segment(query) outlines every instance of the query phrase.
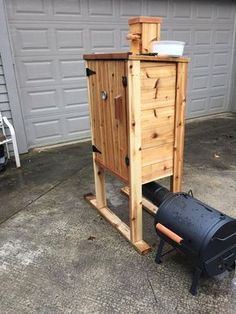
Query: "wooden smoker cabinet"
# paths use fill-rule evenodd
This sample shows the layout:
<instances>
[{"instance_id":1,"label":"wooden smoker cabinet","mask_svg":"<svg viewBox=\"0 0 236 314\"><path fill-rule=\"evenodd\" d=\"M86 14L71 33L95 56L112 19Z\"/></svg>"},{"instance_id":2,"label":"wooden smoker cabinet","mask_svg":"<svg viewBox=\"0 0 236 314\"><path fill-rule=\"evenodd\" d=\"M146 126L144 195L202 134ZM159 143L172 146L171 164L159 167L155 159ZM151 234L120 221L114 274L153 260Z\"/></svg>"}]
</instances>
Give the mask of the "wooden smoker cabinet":
<instances>
[{"instance_id":1,"label":"wooden smoker cabinet","mask_svg":"<svg viewBox=\"0 0 236 314\"><path fill-rule=\"evenodd\" d=\"M92 135L93 155L96 196L87 195L86 199L117 229L131 242L140 253L145 253L151 248L143 239L142 214L142 206L154 214L156 207L147 200L142 198L142 184L170 176L171 180L171 190L176 192L181 190L182 171L183 165L184 131L186 96L186 83L188 59L183 57L179 58L138 55L127 53L110 53L108 54L93 54L85 55L89 92L89 99ZM107 207L105 187L104 171L108 171L127 183L123 191L129 195L130 227L122 221Z\"/></svg>"}]
</instances>

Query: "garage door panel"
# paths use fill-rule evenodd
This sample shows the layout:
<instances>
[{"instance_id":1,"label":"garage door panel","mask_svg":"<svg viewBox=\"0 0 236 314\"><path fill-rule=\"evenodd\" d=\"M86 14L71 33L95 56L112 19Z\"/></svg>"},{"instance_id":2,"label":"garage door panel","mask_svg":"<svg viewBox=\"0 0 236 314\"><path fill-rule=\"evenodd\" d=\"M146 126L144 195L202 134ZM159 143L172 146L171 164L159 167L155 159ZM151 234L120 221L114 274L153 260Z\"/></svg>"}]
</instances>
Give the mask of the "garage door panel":
<instances>
[{"instance_id":1,"label":"garage door panel","mask_svg":"<svg viewBox=\"0 0 236 314\"><path fill-rule=\"evenodd\" d=\"M199 93L194 96L195 95L191 95L189 100L191 101L191 108L189 107L187 107L187 115L197 116L201 115L205 115L203 114L207 113L207 105L210 97L202 95L202 93Z\"/></svg>"},{"instance_id":2,"label":"garage door panel","mask_svg":"<svg viewBox=\"0 0 236 314\"><path fill-rule=\"evenodd\" d=\"M85 132L83 133L89 134L88 130L89 118L88 116L77 116L73 117L67 117L66 121L67 133L71 137L76 136L74 135L79 136L80 134L80 132Z\"/></svg>"},{"instance_id":3,"label":"garage door panel","mask_svg":"<svg viewBox=\"0 0 236 314\"><path fill-rule=\"evenodd\" d=\"M192 85L191 83L192 88L192 92L198 92L207 91L209 87L209 77L207 73L205 74L193 74L192 79Z\"/></svg>"},{"instance_id":4,"label":"garage door panel","mask_svg":"<svg viewBox=\"0 0 236 314\"><path fill-rule=\"evenodd\" d=\"M114 2L116 1L110 0L100 0L96 2L93 0L88 0L88 12L89 16L93 17L98 16L103 16L101 17L107 16L111 17L115 16L115 9Z\"/></svg>"},{"instance_id":5,"label":"garage door panel","mask_svg":"<svg viewBox=\"0 0 236 314\"><path fill-rule=\"evenodd\" d=\"M44 17L46 18L49 14L50 9L47 5L47 0L39 0L35 1L25 0L18 1L20 0L8 0L7 4L8 14L11 19L24 19L28 17L28 16L36 18L41 19Z\"/></svg>"},{"instance_id":6,"label":"garage door panel","mask_svg":"<svg viewBox=\"0 0 236 314\"><path fill-rule=\"evenodd\" d=\"M47 23L46 27L41 24L33 22L33 24L23 23L15 23L11 28L14 48L16 56L55 55L79 54L81 55L86 52L89 48L89 33L86 29L84 25L78 26L67 24L59 24Z\"/></svg>"},{"instance_id":7,"label":"garage door panel","mask_svg":"<svg viewBox=\"0 0 236 314\"><path fill-rule=\"evenodd\" d=\"M81 0L70 0L68 6L68 2L63 0L51 0L53 1L45 0L8 0L8 12L9 16L13 19L25 19L29 16L37 20L46 20L54 18L57 19L65 19L65 16L69 16L73 19L77 19L78 17L82 17L83 11L81 4Z\"/></svg>"},{"instance_id":8,"label":"garage door panel","mask_svg":"<svg viewBox=\"0 0 236 314\"><path fill-rule=\"evenodd\" d=\"M59 141L63 142L65 139L68 141L79 139L88 138L90 137L90 129L88 128L89 122L89 116L79 116L75 113L67 114L63 116L59 115L55 115L53 119L49 117L45 117L42 119L31 119L27 121L27 128L28 140L31 146L37 145L41 145L45 144L45 140L48 143L56 143Z\"/></svg>"},{"instance_id":9,"label":"garage door panel","mask_svg":"<svg viewBox=\"0 0 236 314\"><path fill-rule=\"evenodd\" d=\"M88 103L87 96L87 89L83 88L78 88L74 87L76 88L64 88L62 89L63 93L63 103L64 107L63 110L71 110L69 111L75 110L79 113L84 114L89 114L88 107L87 101Z\"/></svg>"},{"instance_id":10,"label":"garage door panel","mask_svg":"<svg viewBox=\"0 0 236 314\"><path fill-rule=\"evenodd\" d=\"M85 45L84 38L83 29L81 28L74 28L65 27L61 28L57 28L55 29L56 35L56 39L57 49L59 53L62 52L71 52L75 50L78 52L79 51L83 50Z\"/></svg>"},{"instance_id":11,"label":"garage door panel","mask_svg":"<svg viewBox=\"0 0 236 314\"><path fill-rule=\"evenodd\" d=\"M202 70L209 71L210 61L210 53L208 52L202 53L202 52L200 53L194 53L192 58L192 62L193 62L192 66L195 70L199 70L204 71Z\"/></svg>"},{"instance_id":12,"label":"garage door panel","mask_svg":"<svg viewBox=\"0 0 236 314\"><path fill-rule=\"evenodd\" d=\"M218 74L212 74L211 81L211 85L210 85L213 89L218 88L216 89L222 88L226 89L228 84L228 74L226 73L220 73Z\"/></svg>"},{"instance_id":13,"label":"garage door panel","mask_svg":"<svg viewBox=\"0 0 236 314\"><path fill-rule=\"evenodd\" d=\"M198 46L198 49L202 49L205 48L209 49L213 42L213 30L209 30L209 26L205 27L207 28L200 29L196 29L194 33L194 45ZM205 47L202 47L203 46Z\"/></svg>"},{"instance_id":14,"label":"garage door panel","mask_svg":"<svg viewBox=\"0 0 236 314\"><path fill-rule=\"evenodd\" d=\"M52 119L47 117L43 119L42 120L38 119L34 121L34 119L27 119L25 126L26 127L27 139L28 142L31 147L39 145L39 146L46 143L55 143L59 141L63 141L62 122L60 117L54 117L54 119Z\"/></svg>"},{"instance_id":15,"label":"garage door panel","mask_svg":"<svg viewBox=\"0 0 236 314\"><path fill-rule=\"evenodd\" d=\"M40 87L32 88L25 88L21 90L22 101L24 104L28 104L23 107L24 114L27 119L31 117L39 117L53 115L60 113L62 115L69 112L76 112L79 114L88 114L87 94L87 90L85 87L71 86L72 87L64 86L58 86L54 88L49 86L46 88L41 89Z\"/></svg>"},{"instance_id":16,"label":"garage door panel","mask_svg":"<svg viewBox=\"0 0 236 314\"><path fill-rule=\"evenodd\" d=\"M184 20L184 21L192 19L193 15L193 1L190 0L186 2L180 1L175 1L171 3L170 4L171 8L171 12L170 16L175 20Z\"/></svg>"},{"instance_id":17,"label":"garage door panel","mask_svg":"<svg viewBox=\"0 0 236 314\"><path fill-rule=\"evenodd\" d=\"M153 16L153 12L160 12L158 13L159 15L157 16L167 17L168 15L168 1L148 1L147 4L147 15Z\"/></svg>"},{"instance_id":18,"label":"garage door panel","mask_svg":"<svg viewBox=\"0 0 236 314\"><path fill-rule=\"evenodd\" d=\"M215 5L211 3L207 3L199 1L198 0L197 6L195 2L195 6L193 14L193 17L201 21L205 21L210 22L208 21L213 21L213 20L215 13Z\"/></svg>"},{"instance_id":19,"label":"garage door panel","mask_svg":"<svg viewBox=\"0 0 236 314\"><path fill-rule=\"evenodd\" d=\"M217 95L211 96L209 104L209 111L212 112L223 112L225 109L226 105L226 101L224 95L225 94L221 94Z\"/></svg>"},{"instance_id":20,"label":"garage door panel","mask_svg":"<svg viewBox=\"0 0 236 314\"><path fill-rule=\"evenodd\" d=\"M78 18L87 22L89 17L92 20L104 21L105 20L115 21L119 22L119 16L116 11L120 9L118 1L114 0L89 0L91 1L73 0L66 1L64 0L8 0L8 14L11 19L23 20L29 16L35 20L59 21L67 19L77 22Z\"/></svg>"},{"instance_id":21,"label":"garage door panel","mask_svg":"<svg viewBox=\"0 0 236 314\"><path fill-rule=\"evenodd\" d=\"M81 1L79 0L70 0L70 2L63 0L52 0L52 14L55 16L61 18L59 17L66 18L64 17L68 15L71 16L76 16L77 18L82 16L82 12Z\"/></svg>"},{"instance_id":22,"label":"garage door panel","mask_svg":"<svg viewBox=\"0 0 236 314\"><path fill-rule=\"evenodd\" d=\"M192 42L192 33L191 29L186 29L186 26L178 26L172 31L172 35L175 40L180 41L184 41L185 43L185 53L187 48L188 50L191 46Z\"/></svg>"},{"instance_id":23,"label":"garage door panel","mask_svg":"<svg viewBox=\"0 0 236 314\"><path fill-rule=\"evenodd\" d=\"M120 17L126 17L143 15L142 12L142 0L128 0L130 1L124 0L120 0L119 3L119 11Z\"/></svg>"},{"instance_id":24,"label":"garage door panel","mask_svg":"<svg viewBox=\"0 0 236 314\"><path fill-rule=\"evenodd\" d=\"M35 57L37 58L28 57L30 58L16 58L16 64L18 72L19 79L19 83L20 87L35 86L41 85L55 84L59 78L57 67L57 61L52 58L47 57L41 58Z\"/></svg>"},{"instance_id":25,"label":"garage door panel","mask_svg":"<svg viewBox=\"0 0 236 314\"><path fill-rule=\"evenodd\" d=\"M16 63L19 80L19 87L42 86L54 86L64 84L76 84L80 87L86 87L85 70L85 63L80 56L74 56L69 55L65 57L63 56L32 56L21 58L23 57L16 57Z\"/></svg>"},{"instance_id":26,"label":"garage door panel","mask_svg":"<svg viewBox=\"0 0 236 314\"><path fill-rule=\"evenodd\" d=\"M216 12L216 18L221 21L225 22L225 21L229 22L230 19L232 21L234 18L235 11L235 7L234 7L233 3L228 3L227 7L226 5L225 7L224 2L217 1Z\"/></svg>"},{"instance_id":27,"label":"garage door panel","mask_svg":"<svg viewBox=\"0 0 236 314\"><path fill-rule=\"evenodd\" d=\"M74 57L72 58L60 59L59 62L59 67L60 75L61 79L64 83L69 82L81 80L84 82L84 86L86 86L86 82L84 78L85 72L85 62L82 60Z\"/></svg>"},{"instance_id":28,"label":"garage door panel","mask_svg":"<svg viewBox=\"0 0 236 314\"><path fill-rule=\"evenodd\" d=\"M53 115L60 110L61 104L61 100L60 93L59 89L55 88L48 87L43 89L39 88L23 89L21 91L21 95L22 101L25 105L23 107L23 112L26 119L27 119L34 116L49 115Z\"/></svg>"},{"instance_id":29,"label":"garage door panel","mask_svg":"<svg viewBox=\"0 0 236 314\"><path fill-rule=\"evenodd\" d=\"M52 42L50 39L52 36L52 29L38 25L34 25L22 24L17 24L12 27L13 39L13 44L16 57L17 56L23 56L26 54L30 55L38 53L39 54L48 54L53 51Z\"/></svg>"},{"instance_id":30,"label":"garage door panel","mask_svg":"<svg viewBox=\"0 0 236 314\"><path fill-rule=\"evenodd\" d=\"M213 53L213 66L215 70L223 71L221 70L225 69L228 69L230 65L230 63L231 57L229 52L223 50L221 51L217 51Z\"/></svg>"},{"instance_id":31,"label":"garage door panel","mask_svg":"<svg viewBox=\"0 0 236 314\"><path fill-rule=\"evenodd\" d=\"M101 28L99 29L95 28L90 30L91 46L92 50L100 51L101 50L105 51L108 50L113 49L115 45L115 30L113 29L107 29Z\"/></svg>"},{"instance_id":32,"label":"garage door panel","mask_svg":"<svg viewBox=\"0 0 236 314\"><path fill-rule=\"evenodd\" d=\"M232 68L232 41L234 22L235 6L227 2L187 0L183 1L173 0L164 1L140 0L90 0L86 1L78 0L6 0L10 28L22 101L22 107L30 146L49 144L88 136L89 128L85 68L85 64L82 58L83 53L93 52L128 51L126 36L128 29L127 19L131 16L145 15L164 16L161 34L162 40L178 40L186 42L185 54L192 59L189 68L187 117L195 117L227 110L229 94L229 85Z\"/></svg>"},{"instance_id":33,"label":"garage door panel","mask_svg":"<svg viewBox=\"0 0 236 314\"><path fill-rule=\"evenodd\" d=\"M217 48L227 48L227 46L231 46L232 42L232 36L233 34L232 29L228 28L226 29L222 29L216 29L214 39L214 44L215 44Z\"/></svg>"}]
</instances>

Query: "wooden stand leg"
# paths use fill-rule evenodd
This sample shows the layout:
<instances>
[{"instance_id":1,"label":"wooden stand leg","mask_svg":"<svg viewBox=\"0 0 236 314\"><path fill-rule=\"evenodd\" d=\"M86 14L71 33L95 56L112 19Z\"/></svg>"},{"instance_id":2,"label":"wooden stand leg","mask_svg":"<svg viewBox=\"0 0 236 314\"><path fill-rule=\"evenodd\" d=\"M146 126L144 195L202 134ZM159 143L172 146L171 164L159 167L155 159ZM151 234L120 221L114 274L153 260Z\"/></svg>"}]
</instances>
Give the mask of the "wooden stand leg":
<instances>
[{"instance_id":1,"label":"wooden stand leg","mask_svg":"<svg viewBox=\"0 0 236 314\"><path fill-rule=\"evenodd\" d=\"M85 200L98 210L98 212L132 244L139 253L144 254L148 253L151 249L147 243L142 240L142 219L134 219L130 227L125 224L109 207L107 207L106 197L105 182L105 178L104 169L98 166L94 159L94 170L95 186L96 196L90 193L84 196ZM134 217L136 217L136 207L131 208L135 208L134 213ZM138 216L142 218L139 211ZM132 207L134 204L132 201ZM142 209L142 203L141 206Z\"/></svg>"},{"instance_id":2,"label":"wooden stand leg","mask_svg":"<svg viewBox=\"0 0 236 314\"><path fill-rule=\"evenodd\" d=\"M128 111L128 122L129 144L129 156L130 160L129 171L129 180L130 196L129 200L130 220L130 237L131 241L134 245L137 243L143 243L147 250L151 248L143 241L142 209L142 178L141 167L142 163L141 146L141 89L140 76L141 78L140 69L140 61L128 61L128 84L129 88L128 99L129 104Z\"/></svg>"},{"instance_id":3,"label":"wooden stand leg","mask_svg":"<svg viewBox=\"0 0 236 314\"><path fill-rule=\"evenodd\" d=\"M130 219L131 239L132 242L137 242L141 240L142 240L143 236L142 215L142 195L141 184L139 184L139 180L135 180L135 176L133 176L133 177L130 181L130 195L129 199Z\"/></svg>"},{"instance_id":4,"label":"wooden stand leg","mask_svg":"<svg viewBox=\"0 0 236 314\"><path fill-rule=\"evenodd\" d=\"M177 107L176 105L175 120L175 133L174 154L173 177L171 183L171 188L172 192L180 192L181 190L182 179L183 165L184 139L185 123L185 118L186 96L186 81L187 65L184 63L178 63L177 68L177 84L176 97L176 101Z\"/></svg>"},{"instance_id":5,"label":"wooden stand leg","mask_svg":"<svg viewBox=\"0 0 236 314\"><path fill-rule=\"evenodd\" d=\"M105 181L105 177L104 170L96 164L95 160L94 162L94 174L95 184L96 202L97 206L99 209L105 207L106 205L106 194Z\"/></svg>"}]
</instances>

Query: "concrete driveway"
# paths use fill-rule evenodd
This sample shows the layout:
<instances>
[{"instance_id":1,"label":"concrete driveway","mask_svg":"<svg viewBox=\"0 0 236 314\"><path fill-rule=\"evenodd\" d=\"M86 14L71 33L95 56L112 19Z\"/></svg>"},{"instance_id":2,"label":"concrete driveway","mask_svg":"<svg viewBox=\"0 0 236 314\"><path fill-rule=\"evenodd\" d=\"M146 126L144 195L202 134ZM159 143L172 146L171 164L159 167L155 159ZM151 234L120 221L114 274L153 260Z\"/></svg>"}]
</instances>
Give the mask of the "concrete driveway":
<instances>
[{"instance_id":1,"label":"concrete driveway","mask_svg":"<svg viewBox=\"0 0 236 314\"><path fill-rule=\"evenodd\" d=\"M192 297L188 291L191 281L191 266L185 257L177 253L166 256L162 265L155 265L154 256L158 240L153 229L153 218L144 212L145 231L145 239L153 245L153 252L146 256L141 256L106 222L83 199L83 194L94 191L90 143L83 143L29 154L22 157L22 169L16 170L13 165L0 175L0 233L0 313L162 313L236 313L236 291L233 295L231 283L234 273L228 273L222 278L202 278L198 296ZM236 217L236 115L221 115L212 119L197 120L187 124L183 191L192 189L196 197L230 215ZM108 177L109 201L111 206L124 220L128 220L127 199L119 191L122 184L112 177Z\"/></svg>"}]
</instances>

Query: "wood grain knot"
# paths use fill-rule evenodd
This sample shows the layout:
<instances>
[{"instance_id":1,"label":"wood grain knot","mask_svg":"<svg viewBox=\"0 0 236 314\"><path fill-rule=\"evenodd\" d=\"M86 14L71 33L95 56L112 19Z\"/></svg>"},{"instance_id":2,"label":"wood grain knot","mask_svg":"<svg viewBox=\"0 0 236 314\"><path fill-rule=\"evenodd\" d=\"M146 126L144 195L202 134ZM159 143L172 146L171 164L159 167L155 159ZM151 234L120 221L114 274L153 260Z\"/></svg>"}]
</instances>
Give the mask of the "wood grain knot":
<instances>
[{"instance_id":1,"label":"wood grain knot","mask_svg":"<svg viewBox=\"0 0 236 314\"><path fill-rule=\"evenodd\" d=\"M154 87L155 91L155 95L154 99L157 99L158 89L160 81L160 78L158 78L155 83Z\"/></svg>"}]
</instances>

